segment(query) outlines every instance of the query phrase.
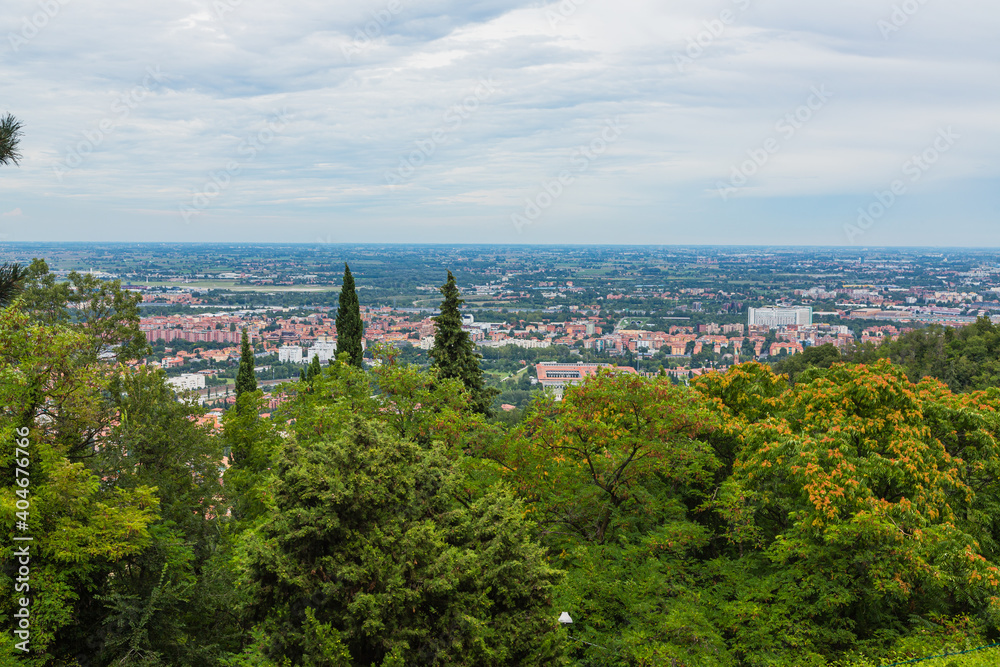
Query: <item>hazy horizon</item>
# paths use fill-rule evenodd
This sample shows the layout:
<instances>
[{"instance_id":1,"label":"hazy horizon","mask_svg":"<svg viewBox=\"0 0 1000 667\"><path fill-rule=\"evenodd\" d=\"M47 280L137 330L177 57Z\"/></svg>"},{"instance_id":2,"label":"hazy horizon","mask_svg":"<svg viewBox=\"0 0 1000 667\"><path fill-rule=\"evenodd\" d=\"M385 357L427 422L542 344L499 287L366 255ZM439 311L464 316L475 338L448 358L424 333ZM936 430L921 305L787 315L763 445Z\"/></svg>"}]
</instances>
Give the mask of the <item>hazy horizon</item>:
<instances>
[{"instance_id":1,"label":"hazy horizon","mask_svg":"<svg viewBox=\"0 0 1000 667\"><path fill-rule=\"evenodd\" d=\"M113 240L101 241L60 241L30 240L20 241L0 240L0 255L5 246L15 247L22 246L115 245L142 246L146 245L169 246L179 245L262 246L309 246L356 247L381 246L474 247L501 247L594 248L604 247L617 248L729 249L794 249L847 250L855 252L866 252L886 250L983 251L1000 251L1000 246L896 245L850 245L790 244L761 243L757 244L665 243L615 243L603 242L581 243L555 242L515 243L491 242L413 242L377 241L331 242L323 240L296 242L240 240L200 241L174 241L155 239L143 241Z\"/></svg>"}]
</instances>

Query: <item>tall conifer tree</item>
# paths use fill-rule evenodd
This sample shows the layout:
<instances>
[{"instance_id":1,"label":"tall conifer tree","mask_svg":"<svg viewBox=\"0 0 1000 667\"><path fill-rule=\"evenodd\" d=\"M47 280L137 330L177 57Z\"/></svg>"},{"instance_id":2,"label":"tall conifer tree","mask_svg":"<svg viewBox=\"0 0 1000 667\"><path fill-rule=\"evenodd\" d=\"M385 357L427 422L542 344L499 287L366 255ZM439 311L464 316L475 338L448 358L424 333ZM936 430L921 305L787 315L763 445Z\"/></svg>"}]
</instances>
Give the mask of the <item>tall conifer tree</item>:
<instances>
[{"instance_id":1,"label":"tall conifer tree","mask_svg":"<svg viewBox=\"0 0 1000 667\"><path fill-rule=\"evenodd\" d=\"M342 287L339 299L339 306L336 320L337 336L337 356L347 352L349 363L359 368L363 368L363 351L362 347L363 331L363 324L360 313L360 308L353 277L346 262Z\"/></svg>"},{"instance_id":2,"label":"tall conifer tree","mask_svg":"<svg viewBox=\"0 0 1000 667\"><path fill-rule=\"evenodd\" d=\"M322 374L322 370L320 361L318 355L314 355L306 373L305 378L309 381Z\"/></svg>"},{"instance_id":3,"label":"tall conifer tree","mask_svg":"<svg viewBox=\"0 0 1000 667\"><path fill-rule=\"evenodd\" d=\"M241 354L238 372L235 383L235 388L237 399L244 393L256 391L257 385L254 369L255 363L253 350L250 344L246 329L242 329L241 344Z\"/></svg>"},{"instance_id":4,"label":"tall conifer tree","mask_svg":"<svg viewBox=\"0 0 1000 667\"><path fill-rule=\"evenodd\" d=\"M446 284L440 288L444 297L440 309L440 315L434 318L436 325L434 344L429 354L433 360L433 367L438 369L439 377L460 379L471 396L474 409L481 414L489 414L492 401L497 392L493 389L485 387L482 369L479 364L479 355L475 352L472 341L468 333L462 329L462 318L459 308L464 302L461 298L452 273L448 271Z\"/></svg>"}]
</instances>

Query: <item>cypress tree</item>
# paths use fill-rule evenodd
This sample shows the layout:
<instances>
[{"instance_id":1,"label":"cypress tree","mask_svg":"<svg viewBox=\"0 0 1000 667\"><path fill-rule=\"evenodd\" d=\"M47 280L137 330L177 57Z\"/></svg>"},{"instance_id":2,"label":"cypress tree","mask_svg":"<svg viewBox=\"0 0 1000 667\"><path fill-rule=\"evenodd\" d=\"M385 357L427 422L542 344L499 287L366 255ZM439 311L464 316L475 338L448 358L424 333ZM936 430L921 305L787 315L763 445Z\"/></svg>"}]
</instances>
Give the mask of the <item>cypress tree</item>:
<instances>
[{"instance_id":1,"label":"cypress tree","mask_svg":"<svg viewBox=\"0 0 1000 667\"><path fill-rule=\"evenodd\" d=\"M336 321L337 335L337 344L336 353L338 357L343 353L348 354L348 363L359 368L363 368L363 351L362 347L363 331L363 323L361 318L359 302L356 292L354 279L346 262Z\"/></svg>"},{"instance_id":2,"label":"cypress tree","mask_svg":"<svg viewBox=\"0 0 1000 667\"><path fill-rule=\"evenodd\" d=\"M244 392L252 392L257 390L257 383L254 371L255 364L253 350L250 344L246 329L242 329L241 344L241 353L238 372L235 383L235 389L237 400Z\"/></svg>"},{"instance_id":3,"label":"cypress tree","mask_svg":"<svg viewBox=\"0 0 1000 667\"><path fill-rule=\"evenodd\" d=\"M321 374L322 370L318 355L314 355L306 373L306 378L309 382Z\"/></svg>"},{"instance_id":4,"label":"cypress tree","mask_svg":"<svg viewBox=\"0 0 1000 667\"><path fill-rule=\"evenodd\" d=\"M468 333L462 329L462 318L459 308L464 302L461 298L452 273L448 271L446 283L440 289L444 298L440 308L440 315L434 318L436 324L434 345L428 353L433 360L432 366L438 370L439 377L460 379L471 396L474 411L484 414L489 414L492 401L497 392L495 389L485 387L483 373L479 363L479 356L475 351L472 341Z\"/></svg>"}]
</instances>

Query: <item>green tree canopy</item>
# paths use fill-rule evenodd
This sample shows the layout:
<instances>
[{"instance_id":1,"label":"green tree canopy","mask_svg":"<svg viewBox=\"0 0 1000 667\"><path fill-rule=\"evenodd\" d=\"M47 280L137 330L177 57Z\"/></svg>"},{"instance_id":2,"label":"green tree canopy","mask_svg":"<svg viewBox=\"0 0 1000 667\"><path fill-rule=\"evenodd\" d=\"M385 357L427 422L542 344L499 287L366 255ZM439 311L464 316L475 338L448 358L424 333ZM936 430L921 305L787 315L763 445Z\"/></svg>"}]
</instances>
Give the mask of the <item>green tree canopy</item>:
<instances>
[{"instance_id":1,"label":"green tree canopy","mask_svg":"<svg viewBox=\"0 0 1000 667\"><path fill-rule=\"evenodd\" d=\"M150 540L147 547L110 565L106 577L95 577L93 599L104 604L90 604L82 609L71 632L63 636L66 643L93 646L101 664L213 665L226 650L238 650L243 640L231 612L233 570L227 566L225 529L227 504L220 480L223 441L194 419L201 411L195 403L178 400L166 382L163 372L140 368L115 378L108 391L119 420L102 441L102 449L91 465L103 479L114 480L115 488L126 491L147 486L155 489L159 504L156 521L149 526Z\"/></svg>"},{"instance_id":2,"label":"green tree canopy","mask_svg":"<svg viewBox=\"0 0 1000 667\"><path fill-rule=\"evenodd\" d=\"M572 645L573 664L602 665L729 664L722 632L713 627L702 604L690 560L709 543L711 526L704 525L695 510L710 497L720 464L705 437L720 426L712 403L694 390L674 385L666 378L647 379L639 376L606 372L566 391L564 400L538 399L532 405L523 425L486 455L499 463L500 478L514 485L526 502L558 564L568 570L567 582L557 592L559 608L573 610L573 633L583 641Z\"/></svg>"},{"instance_id":3,"label":"green tree canopy","mask_svg":"<svg viewBox=\"0 0 1000 667\"><path fill-rule=\"evenodd\" d=\"M122 290L120 280L104 281L92 275L70 272L65 281L58 281L44 260L36 259L24 271L23 282L24 309L35 321L45 324L63 324L85 333L89 347L87 353L89 357L110 356L122 362L141 358L148 349L144 333L139 329L139 304L143 301L140 293Z\"/></svg>"},{"instance_id":4,"label":"green tree canopy","mask_svg":"<svg viewBox=\"0 0 1000 667\"><path fill-rule=\"evenodd\" d=\"M15 549L24 545L6 538L0 550L0 612L11 619L16 599L27 593L31 599L31 656L34 665L55 664L87 652L87 645L74 642L79 618L96 601L92 596L94 583L107 576L108 566L139 553L150 544L150 524L155 520L158 501L154 489L143 483L120 487L87 466L96 455L95 442L113 423L114 413L104 399L115 376L114 369L87 354L92 344L85 333L60 324L40 324L14 307L0 312L0 437L7 445L0 454L3 484L0 488L0 521L12 533L18 520L27 523L27 531L14 534L30 535L31 590L15 591ZM0 653L6 655L11 646L11 632L0 633ZM15 477L15 457L29 474ZM17 457L14 444L19 442L28 454Z\"/></svg>"},{"instance_id":5,"label":"green tree canopy","mask_svg":"<svg viewBox=\"0 0 1000 667\"><path fill-rule=\"evenodd\" d=\"M228 449L230 466L225 471L225 489L233 517L238 521L246 520L251 522L265 512L270 499L271 469L273 465L273 457L281 443L274 422L259 415L266 410L267 399L259 389L251 392L245 392L238 397L234 408L224 413L222 439Z\"/></svg>"},{"instance_id":6,"label":"green tree canopy","mask_svg":"<svg viewBox=\"0 0 1000 667\"><path fill-rule=\"evenodd\" d=\"M794 383L800 374L810 368L817 368L824 369L829 368L832 364L843 361L842 355L837 347L830 343L819 346L808 347L800 354L794 354L774 364L775 373L788 375L789 382Z\"/></svg>"},{"instance_id":7,"label":"green tree canopy","mask_svg":"<svg viewBox=\"0 0 1000 667\"><path fill-rule=\"evenodd\" d=\"M719 595L717 622L731 629L736 653L749 664L768 664L755 657L795 650L800 664L825 664L844 647L874 643L904 633L913 619L974 614L991 625L999 612L1000 570L984 556L983 528L963 519L974 505L981 511L995 502L995 487L985 481L994 468L980 468L973 478L959 455L992 458L995 446L994 423L944 409L940 385L931 380L914 387L898 369L884 362L874 366L835 365L827 370L814 369L811 380L782 395L781 403L768 409L776 416L743 427L743 447L713 503L726 522L728 537L736 550L711 564ZM977 499L973 480L985 496ZM745 614L756 609L753 622Z\"/></svg>"},{"instance_id":8,"label":"green tree canopy","mask_svg":"<svg viewBox=\"0 0 1000 667\"><path fill-rule=\"evenodd\" d=\"M348 362L361 369L363 363L363 324L354 279L346 262L342 287L339 297L339 305L336 319L337 339L336 353L338 357L342 354L347 354Z\"/></svg>"},{"instance_id":9,"label":"green tree canopy","mask_svg":"<svg viewBox=\"0 0 1000 667\"><path fill-rule=\"evenodd\" d=\"M27 431L27 465L13 446L0 453L0 514L9 536L0 549L0 614L11 618L18 520L30 523L32 656L12 652L12 635L0 632L0 662L30 665L228 667L571 664L598 667L874 667L987 644L1000 633L1000 417L999 330L985 318L961 330L928 328L881 347L812 348L776 366L748 363L677 386L665 378L605 373L567 390L563 401L541 398L508 424L486 419L477 356L461 325L459 293L449 273L431 372L402 363L399 349L377 345L371 371L348 363L308 364L308 382L286 384L270 397L246 385L219 428L165 384L165 373L124 363L144 348L137 299L117 284L77 273L58 281L40 259L25 270L24 294L0 313L0 440L15 444ZM995 662L995 651L926 661L938 667L978 667ZM253 382L253 350L244 331L241 368ZM568 633L554 622L563 609L575 620ZM273 399L285 399L268 419L260 416Z\"/></svg>"},{"instance_id":10,"label":"green tree canopy","mask_svg":"<svg viewBox=\"0 0 1000 667\"><path fill-rule=\"evenodd\" d=\"M255 363L253 349L249 341L247 330L244 327L241 337L241 353L238 371L235 382L235 392L238 399L243 394L249 392L253 392L257 390L257 383L255 371Z\"/></svg>"},{"instance_id":11,"label":"green tree canopy","mask_svg":"<svg viewBox=\"0 0 1000 667\"><path fill-rule=\"evenodd\" d=\"M19 147L23 129L22 122L10 114L0 117L0 165L14 164L17 165L22 156L19 151Z\"/></svg>"},{"instance_id":12,"label":"green tree canopy","mask_svg":"<svg viewBox=\"0 0 1000 667\"><path fill-rule=\"evenodd\" d=\"M308 365L305 374L306 381L311 381L322 374L322 367L318 355L314 355L311 361Z\"/></svg>"},{"instance_id":13,"label":"green tree canopy","mask_svg":"<svg viewBox=\"0 0 1000 667\"><path fill-rule=\"evenodd\" d=\"M281 410L282 417L294 421L294 432L305 438L313 431L332 432L358 416L384 424L395 436L413 441L428 449L436 442L442 444L457 457L468 451L478 451L483 443L497 439L496 431L486 423L482 415L472 412L460 381L455 379L443 380L415 366L396 363L396 349L389 346L377 346L374 352L379 363L369 372L347 364L333 364L310 380L308 390L297 392L296 399Z\"/></svg>"},{"instance_id":14,"label":"green tree canopy","mask_svg":"<svg viewBox=\"0 0 1000 667\"><path fill-rule=\"evenodd\" d=\"M548 665L560 655L556 618L551 606L552 587L559 577L533 539L522 505L499 488L465 504L456 500L463 478L441 448L426 449L387 434L383 428L356 418L349 426L330 435L315 432L308 442L295 442L286 447L278 464L274 511L265 524L250 537L246 549L246 584L252 588L257 616L269 638L265 652L274 660L287 659L292 665Z\"/></svg>"},{"instance_id":15,"label":"green tree canopy","mask_svg":"<svg viewBox=\"0 0 1000 667\"><path fill-rule=\"evenodd\" d=\"M530 498L536 499L537 521L554 532L586 542L601 543L615 540L624 532L644 532L685 503L700 497L712 482L719 463L704 437L719 426L718 417L700 394L662 378L651 380L631 374L605 372L577 387L568 387L562 402L548 397L535 400L524 421L494 457L502 464L508 478Z\"/></svg>"},{"instance_id":16,"label":"green tree canopy","mask_svg":"<svg viewBox=\"0 0 1000 667\"><path fill-rule=\"evenodd\" d=\"M886 341L878 347L870 343L857 346L849 355L851 361L869 363L884 358L903 368L911 382L917 382L924 377L932 377L941 380L955 392L1000 387L1000 328L985 317L981 317L974 324L958 328L935 325L901 334L896 340Z\"/></svg>"},{"instance_id":17,"label":"green tree canopy","mask_svg":"<svg viewBox=\"0 0 1000 667\"><path fill-rule=\"evenodd\" d=\"M26 273L24 269L21 265L14 263L5 263L0 266L0 308L6 307L12 303L15 298L23 292Z\"/></svg>"},{"instance_id":18,"label":"green tree canopy","mask_svg":"<svg viewBox=\"0 0 1000 667\"><path fill-rule=\"evenodd\" d=\"M440 308L440 314L434 318L436 324L434 344L429 353L439 377L444 379L455 378L461 380L469 394L475 410L483 414L489 414L492 402L497 390L486 387L482 370L470 336L462 327L462 318L459 306L463 303L452 272L448 270L446 283L440 288L443 298Z\"/></svg>"}]
</instances>

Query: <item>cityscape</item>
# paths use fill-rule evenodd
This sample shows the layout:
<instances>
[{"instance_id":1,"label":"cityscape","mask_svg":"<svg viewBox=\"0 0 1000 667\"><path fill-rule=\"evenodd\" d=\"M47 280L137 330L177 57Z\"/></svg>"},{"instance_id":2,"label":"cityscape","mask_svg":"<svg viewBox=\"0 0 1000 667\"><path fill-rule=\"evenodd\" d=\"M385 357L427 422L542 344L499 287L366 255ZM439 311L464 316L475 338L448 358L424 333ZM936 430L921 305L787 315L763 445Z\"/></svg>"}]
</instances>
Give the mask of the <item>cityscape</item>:
<instances>
[{"instance_id":1,"label":"cityscape","mask_svg":"<svg viewBox=\"0 0 1000 667\"><path fill-rule=\"evenodd\" d=\"M4 0L0 26L0 667L996 667L1000 650L1000 5L986 0L718 0L711 2L556 0L181 0L174 2Z\"/></svg>"},{"instance_id":2,"label":"cityscape","mask_svg":"<svg viewBox=\"0 0 1000 667\"><path fill-rule=\"evenodd\" d=\"M18 432L16 470L32 470L36 491L16 482L6 488L16 558L34 525L47 545L84 537L99 526L116 525L114 534L95 542L125 552L95 563L104 590L171 598L172 602L151 613L176 625L150 631L145 641L176 664L231 664L232 655L300 655L302 665L389 649L351 625L370 621L372 611L331 612L337 600L359 595L358 585L399 591L399 583L379 583L389 571L420 599L401 622L435 626L440 585L471 587L527 641L517 655L502 663L480 653L471 663L454 654L436 664L540 664L565 658L571 664L765 665L751 658L755 647L766 646L797 666L808 649L810 664L871 667L820 639L827 623L801 604L839 604L839 614L878 623L880 605L896 605L895 615L937 599L929 592L908 588L900 604L881 589L888 580L928 584L950 571L952 593L1000 590L998 567L981 526L993 524L992 500L1000 476L1000 253L986 249L738 247L737 246L498 246L337 244L6 244L0 248L0 386L15 407L2 413L7 424L26 423ZM896 658L953 650L991 659L991 601L982 606L953 598L952 608L976 628L869 644L869 655ZM286 600L326 584L316 568L338 568L324 645L283 643L282 633L317 621L281 610ZM829 583L813 576L805 557L771 560L759 538L730 533L747 522L822 554L823 566L854 573L837 584L836 595L858 603L824 599ZM650 625L667 622L675 604L687 607L700 629L679 622L697 641L622 638L636 614ZM813 647L740 636L725 627L763 628L788 622L817 633ZM489 567L519 568L520 577L471 578L471 565L449 564L451 576L436 570L450 558L485 559ZM47 500L53 493L104 513L97 526L75 513L71 522ZM86 644L81 625L63 622L45 656ZM862 555L863 571L854 554L814 527L829 524L880 556ZM224 647L178 619L191 608L223 633ZM199 579L211 595L157 592L165 576L178 583ZM24 653L37 636L31 620L19 624L7 649ZM18 597L14 618L35 618L42 629L60 623ZM43 565L45 574L72 584L75 571L62 555ZM609 627L589 626L605 603L629 610ZM780 588L795 604L775 599L767 577L793 576L798 588ZM528 607L507 608L492 587L516 588ZM745 595L777 617L739 619ZM412 534L438 531L439 546L411 545ZM939 549L956 543L967 555L960 567ZM653 644L657 658L651 664L632 660ZM53 465L69 466L80 482L67 482ZM113 612L101 606L76 612L94 618ZM240 629L232 619L255 623L257 636ZM61 595L42 581L37 598ZM161 574L136 572L150 558ZM252 582L283 582L279 593ZM28 566L14 583L30 585ZM107 514L111 498L125 515ZM88 652L76 665L98 664ZM173 566L170 549L187 555Z\"/></svg>"},{"instance_id":3,"label":"cityscape","mask_svg":"<svg viewBox=\"0 0 1000 667\"><path fill-rule=\"evenodd\" d=\"M254 346L258 378L265 390L299 378L300 368L315 357L325 366L336 358L335 298L341 286L337 268L342 260L353 262L361 301L365 350L387 345L398 348L406 359L426 366L435 335L437 266L455 267L465 303L463 327L481 355L489 381L501 389L495 408L508 411L526 408L534 390L563 389L552 363L580 380L607 366L621 366L651 377L662 373L680 382L749 361L775 362L813 347L832 345L844 353L858 344L892 341L904 333L933 324L961 328L985 317L1000 323L1000 256L979 250L885 249L864 251L790 248L627 247L363 246L47 245L21 248L11 258L27 263L43 252L56 276L76 271L115 282L142 296L140 327L152 351L140 363L164 370L175 389L196 392L201 403L224 408L236 401L233 387L244 329ZM525 365L515 376L506 370L512 359ZM369 350L367 363L377 363Z\"/></svg>"}]
</instances>

